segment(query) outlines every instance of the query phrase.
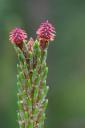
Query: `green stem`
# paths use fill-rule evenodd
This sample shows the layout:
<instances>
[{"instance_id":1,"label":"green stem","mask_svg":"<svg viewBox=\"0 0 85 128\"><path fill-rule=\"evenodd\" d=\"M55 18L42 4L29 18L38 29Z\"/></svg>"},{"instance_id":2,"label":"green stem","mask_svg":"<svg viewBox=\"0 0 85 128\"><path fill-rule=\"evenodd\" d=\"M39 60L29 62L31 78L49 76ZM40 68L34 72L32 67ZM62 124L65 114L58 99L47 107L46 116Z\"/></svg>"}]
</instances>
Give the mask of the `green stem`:
<instances>
[{"instance_id":1,"label":"green stem","mask_svg":"<svg viewBox=\"0 0 85 128\"><path fill-rule=\"evenodd\" d=\"M45 111L47 107L48 102L47 98L46 100L48 90L48 86L46 86L46 81L48 72L48 68L46 64L47 53L47 49L46 48L43 52L40 48L39 43L38 41L35 41L33 48L33 52L27 51L27 46L25 43L24 48L24 49L26 53L24 56L24 52L17 47L15 45L15 49L16 51L18 56L19 64L17 66L18 71L17 80L17 88L18 106L18 112L17 114L18 118L19 128L44 128L44 121L46 117L45 116Z\"/></svg>"}]
</instances>

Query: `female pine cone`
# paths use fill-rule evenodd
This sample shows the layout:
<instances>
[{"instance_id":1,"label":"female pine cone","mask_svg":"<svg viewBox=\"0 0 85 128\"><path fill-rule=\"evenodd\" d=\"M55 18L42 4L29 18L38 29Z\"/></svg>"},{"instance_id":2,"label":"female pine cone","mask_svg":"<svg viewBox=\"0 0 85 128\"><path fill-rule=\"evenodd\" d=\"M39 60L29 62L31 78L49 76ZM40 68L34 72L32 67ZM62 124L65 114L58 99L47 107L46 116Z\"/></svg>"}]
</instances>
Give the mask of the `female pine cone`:
<instances>
[{"instance_id":1,"label":"female pine cone","mask_svg":"<svg viewBox=\"0 0 85 128\"><path fill-rule=\"evenodd\" d=\"M43 23L41 23L41 24L37 31L36 30L37 37L40 42L40 45L41 49L45 49L45 48L49 41L53 41L55 37L55 29L52 25L52 24L47 21Z\"/></svg>"},{"instance_id":2,"label":"female pine cone","mask_svg":"<svg viewBox=\"0 0 85 128\"><path fill-rule=\"evenodd\" d=\"M27 39L27 35L25 31L20 28L16 28L14 29L10 32L9 39L11 42L11 43L16 45L21 48L22 48L23 42Z\"/></svg>"}]
</instances>

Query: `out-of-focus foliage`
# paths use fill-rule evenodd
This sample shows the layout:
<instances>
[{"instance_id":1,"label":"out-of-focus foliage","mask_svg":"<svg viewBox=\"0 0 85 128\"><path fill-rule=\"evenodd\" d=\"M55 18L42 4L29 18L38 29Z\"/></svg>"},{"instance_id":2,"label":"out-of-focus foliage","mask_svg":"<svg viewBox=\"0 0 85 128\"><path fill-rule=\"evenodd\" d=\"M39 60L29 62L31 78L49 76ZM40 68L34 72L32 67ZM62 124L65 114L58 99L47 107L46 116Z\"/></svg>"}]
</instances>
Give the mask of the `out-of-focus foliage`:
<instances>
[{"instance_id":1,"label":"out-of-focus foliage","mask_svg":"<svg viewBox=\"0 0 85 128\"><path fill-rule=\"evenodd\" d=\"M85 1L83 0L34 0L0 0L0 56L0 128L14 128L17 126L16 115L16 109L17 111L16 102L17 101L16 94L16 65L17 59L13 48L9 42L8 37L9 33L11 29L17 26L24 28L28 33L28 37L33 36L35 39L36 35L35 32L39 24L43 21L47 19L55 25L57 33L56 34L57 36L55 42L50 44L48 52L48 59L47 61L49 69L48 81L47 81L50 88L48 96L49 102L47 113L47 120L46 122L47 128L85 128Z\"/></svg>"}]
</instances>

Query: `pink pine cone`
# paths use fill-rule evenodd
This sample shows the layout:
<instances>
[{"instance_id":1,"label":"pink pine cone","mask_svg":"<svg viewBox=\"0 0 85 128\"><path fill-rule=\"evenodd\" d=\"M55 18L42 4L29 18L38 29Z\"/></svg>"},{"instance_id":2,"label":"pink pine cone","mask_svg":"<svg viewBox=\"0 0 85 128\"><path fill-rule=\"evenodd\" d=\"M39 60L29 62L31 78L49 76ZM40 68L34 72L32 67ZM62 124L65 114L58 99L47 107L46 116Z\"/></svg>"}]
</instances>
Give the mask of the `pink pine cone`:
<instances>
[{"instance_id":1,"label":"pink pine cone","mask_svg":"<svg viewBox=\"0 0 85 128\"><path fill-rule=\"evenodd\" d=\"M43 23L42 23L36 33L39 40L52 41L54 40L55 36L55 29L52 25L52 24L47 21Z\"/></svg>"},{"instance_id":2,"label":"pink pine cone","mask_svg":"<svg viewBox=\"0 0 85 128\"><path fill-rule=\"evenodd\" d=\"M27 35L24 30L23 30L19 28L17 28L13 29L10 33L9 39L11 42L12 43L18 45L22 43L23 41L27 39Z\"/></svg>"}]
</instances>

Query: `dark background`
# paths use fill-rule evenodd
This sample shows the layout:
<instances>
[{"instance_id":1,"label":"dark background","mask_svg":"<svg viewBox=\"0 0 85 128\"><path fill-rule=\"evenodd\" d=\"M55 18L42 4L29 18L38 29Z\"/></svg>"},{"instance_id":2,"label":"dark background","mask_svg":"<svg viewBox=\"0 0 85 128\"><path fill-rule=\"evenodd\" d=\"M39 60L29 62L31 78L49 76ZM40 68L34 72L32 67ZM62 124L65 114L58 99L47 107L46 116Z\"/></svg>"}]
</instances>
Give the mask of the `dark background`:
<instances>
[{"instance_id":1,"label":"dark background","mask_svg":"<svg viewBox=\"0 0 85 128\"><path fill-rule=\"evenodd\" d=\"M28 37L32 37L37 38L35 33L37 29L41 22L48 20L55 26L56 30L56 38L54 42L50 43L48 53L48 57L47 61L49 69L48 79L47 82L50 87L49 94L48 92L49 103L47 111L47 115L46 126L48 128L85 128L85 0L0 0L0 128L17 128L16 113L17 108L16 105L17 100L16 93L17 89L16 84L16 75L17 71L16 67L17 59L15 52L12 46L9 41L9 32L15 27L20 27L26 30Z\"/></svg>"}]
</instances>

